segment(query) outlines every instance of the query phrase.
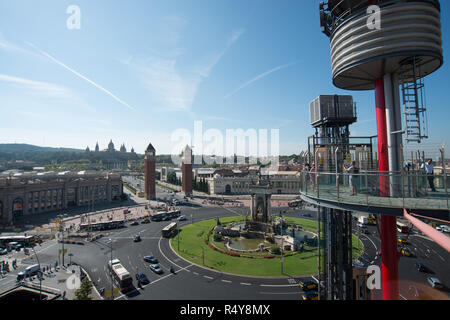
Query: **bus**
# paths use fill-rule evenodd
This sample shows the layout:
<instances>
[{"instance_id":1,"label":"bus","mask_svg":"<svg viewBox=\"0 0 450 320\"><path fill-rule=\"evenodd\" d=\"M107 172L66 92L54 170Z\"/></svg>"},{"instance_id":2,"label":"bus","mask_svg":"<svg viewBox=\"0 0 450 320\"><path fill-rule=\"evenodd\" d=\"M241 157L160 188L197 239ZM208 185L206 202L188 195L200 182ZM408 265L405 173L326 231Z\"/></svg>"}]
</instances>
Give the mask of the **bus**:
<instances>
[{"instance_id":1,"label":"bus","mask_svg":"<svg viewBox=\"0 0 450 320\"><path fill-rule=\"evenodd\" d=\"M37 242L41 242L41 240L35 236L33 235L15 235L13 236L0 236L0 245L3 246L7 246L9 242L10 243L15 242L20 244L26 247L34 246Z\"/></svg>"},{"instance_id":2,"label":"bus","mask_svg":"<svg viewBox=\"0 0 450 320\"><path fill-rule=\"evenodd\" d=\"M120 228L125 227L125 220L115 220L111 221L100 222L90 223L82 223L80 226L80 231L94 231L107 230L116 229Z\"/></svg>"},{"instance_id":3,"label":"bus","mask_svg":"<svg viewBox=\"0 0 450 320\"><path fill-rule=\"evenodd\" d=\"M163 221L161 220L165 217L165 213L167 212L158 212L151 215L151 221Z\"/></svg>"},{"instance_id":4,"label":"bus","mask_svg":"<svg viewBox=\"0 0 450 320\"><path fill-rule=\"evenodd\" d=\"M129 272L124 268L119 259L113 259L115 260L110 260L108 263L108 268L114 279L114 281L122 293L129 290L132 289L133 285L132 284L132 278Z\"/></svg>"},{"instance_id":5,"label":"bus","mask_svg":"<svg viewBox=\"0 0 450 320\"><path fill-rule=\"evenodd\" d=\"M409 227L405 224L397 221L397 231L401 233L408 233L409 231Z\"/></svg>"},{"instance_id":6,"label":"bus","mask_svg":"<svg viewBox=\"0 0 450 320\"><path fill-rule=\"evenodd\" d=\"M177 227L177 223L175 222L173 222L171 223L162 229L162 236L168 238L169 238L173 235L176 230Z\"/></svg>"},{"instance_id":7,"label":"bus","mask_svg":"<svg viewBox=\"0 0 450 320\"><path fill-rule=\"evenodd\" d=\"M176 218L180 216L181 215L181 211L179 210L170 210L172 211L168 211L166 214L166 216L170 217L171 218Z\"/></svg>"},{"instance_id":8,"label":"bus","mask_svg":"<svg viewBox=\"0 0 450 320\"><path fill-rule=\"evenodd\" d=\"M151 220L154 221L162 221L164 217L165 218L168 217L172 219L172 218L176 218L180 216L181 215L181 211L179 210L170 210L172 211L168 211L158 212L151 215Z\"/></svg>"}]
</instances>

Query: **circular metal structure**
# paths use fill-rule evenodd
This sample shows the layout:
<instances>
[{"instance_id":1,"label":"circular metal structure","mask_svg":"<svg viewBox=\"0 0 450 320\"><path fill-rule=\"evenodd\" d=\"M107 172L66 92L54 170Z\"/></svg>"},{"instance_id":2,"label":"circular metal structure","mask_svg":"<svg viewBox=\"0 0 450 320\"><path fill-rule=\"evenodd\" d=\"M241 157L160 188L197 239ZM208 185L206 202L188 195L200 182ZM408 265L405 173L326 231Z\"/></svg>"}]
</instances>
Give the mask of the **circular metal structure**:
<instances>
[{"instance_id":1,"label":"circular metal structure","mask_svg":"<svg viewBox=\"0 0 450 320\"><path fill-rule=\"evenodd\" d=\"M423 77L437 70L443 63L443 58L441 34L440 11L434 2L417 0L412 2L392 1L380 4L380 28L370 24L374 17L366 8L347 16L332 32L330 39L333 80L334 85L340 88L350 90L369 90L374 89L374 82L387 74L393 73L402 74L402 79L413 78L413 65L410 58L415 58L415 66L419 73L419 77Z\"/></svg>"}]
</instances>

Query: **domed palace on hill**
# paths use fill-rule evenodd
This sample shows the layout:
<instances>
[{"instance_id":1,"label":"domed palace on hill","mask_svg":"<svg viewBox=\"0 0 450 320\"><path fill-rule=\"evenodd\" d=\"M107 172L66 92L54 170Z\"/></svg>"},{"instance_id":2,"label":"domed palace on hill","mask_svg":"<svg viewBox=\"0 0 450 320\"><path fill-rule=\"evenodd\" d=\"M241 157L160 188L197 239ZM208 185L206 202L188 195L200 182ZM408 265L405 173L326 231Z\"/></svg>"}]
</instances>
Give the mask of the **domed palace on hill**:
<instances>
[{"instance_id":1,"label":"domed palace on hill","mask_svg":"<svg viewBox=\"0 0 450 320\"><path fill-rule=\"evenodd\" d=\"M110 170L114 169L118 169L122 170L128 168L131 162L139 160L139 156L135 152L133 146L130 152L128 152L124 142L120 147L119 151L116 150L113 142L111 138L107 148L101 151L97 141L95 148L95 152L90 150L89 146L85 149L85 153L89 159L99 162L105 168Z\"/></svg>"}]
</instances>

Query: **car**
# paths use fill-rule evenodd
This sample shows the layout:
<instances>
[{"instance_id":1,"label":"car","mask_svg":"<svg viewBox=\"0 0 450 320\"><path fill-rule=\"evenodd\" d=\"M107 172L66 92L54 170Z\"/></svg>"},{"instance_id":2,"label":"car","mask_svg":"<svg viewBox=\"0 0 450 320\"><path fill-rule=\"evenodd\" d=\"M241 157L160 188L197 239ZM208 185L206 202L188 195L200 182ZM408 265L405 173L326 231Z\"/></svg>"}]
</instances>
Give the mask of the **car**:
<instances>
[{"instance_id":1,"label":"car","mask_svg":"<svg viewBox=\"0 0 450 320\"><path fill-rule=\"evenodd\" d=\"M139 225L139 222L138 221L134 221L130 223L130 225L135 226L135 225Z\"/></svg>"},{"instance_id":2,"label":"car","mask_svg":"<svg viewBox=\"0 0 450 320\"><path fill-rule=\"evenodd\" d=\"M178 217L177 220L179 221L183 221L187 220L186 216L182 215Z\"/></svg>"},{"instance_id":3,"label":"car","mask_svg":"<svg viewBox=\"0 0 450 320\"><path fill-rule=\"evenodd\" d=\"M370 233L367 228L361 228L360 231L362 234L370 234Z\"/></svg>"},{"instance_id":4,"label":"car","mask_svg":"<svg viewBox=\"0 0 450 320\"><path fill-rule=\"evenodd\" d=\"M152 264L149 266L152 271L158 274L160 274L164 273L164 272L161 267L157 264Z\"/></svg>"},{"instance_id":5,"label":"car","mask_svg":"<svg viewBox=\"0 0 450 320\"><path fill-rule=\"evenodd\" d=\"M18 250L16 251L20 251L20 250L23 246L23 245L17 242L10 242L8 245L13 249Z\"/></svg>"},{"instance_id":6,"label":"car","mask_svg":"<svg viewBox=\"0 0 450 320\"><path fill-rule=\"evenodd\" d=\"M309 213L306 213L302 215L305 217L309 217L313 216Z\"/></svg>"},{"instance_id":7,"label":"car","mask_svg":"<svg viewBox=\"0 0 450 320\"><path fill-rule=\"evenodd\" d=\"M317 283L314 282L310 280L305 280L307 281L299 281L299 284L302 290L306 291L311 290L317 289Z\"/></svg>"},{"instance_id":8,"label":"car","mask_svg":"<svg viewBox=\"0 0 450 320\"><path fill-rule=\"evenodd\" d=\"M431 286L432 287L436 289L443 289L444 287L442 283L438 278L433 277L429 277L428 276L427 281Z\"/></svg>"},{"instance_id":9,"label":"car","mask_svg":"<svg viewBox=\"0 0 450 320\"><path fill-rule=\"evenodd\" d=\"M402 248L401 250L401 254L404 256L410 257L411 255L412 257L412 253L409 249L405 248Z\"/></svg>"},{"instance_id":10,"label":"car","mask_svg":"<svg viewBox=\"0 0 450 320\"><path fill-rule=\"evenodd\" d=\"M135 236L133 241L136 242L140 242L141 240L141 239L140 235L137 235Z\"/></svg>"},{"instance_id":11,"label":"car","mask_svg":"<svg viewBox=\"0 0 450 320\"><path fill-rule=\"evenodd\" d=\"M407 244L408 243L406 239L407 238L399 238L397 239L399 243L403 244Z\"/></svg>"},{"instance_id":12,"label":"car","mask_svg":"<svg viewBox=\"0 0 450 320\"><path fill-rule=\"evenodd\" d=\"M166 216L162 218L162 221L170 221L171 219L171 217L170 216Z\"/></svg>"},{"instance_id":13,"label":"car","mask_svg":"<svg viewBox=\"0 0 450 320\"><path fill-rule=\"evenodd\" d=\"M425 273L429 271L427 267L421 263L416 263L415 265L418 271L422 272L426 272Z\"/></svg>"},{"instance_id":14,"label":"car","mask_svg":"<svg viewBox=\"0 0 450 320\"><path fill-rule=\"evenodd\" d=\"M150 282L146 275L141 272L138 272L136 275L136 279L138 282L139 283L143 285L149 284Z\"/></svg>"},{"instance_id":15,"label":"car","mask_svg":"<svg viewBox=\"0 0 450 320\"><path fill-rule=\"evenodd\" d=\"M306 300L304 301L311 300L318 300L318 292L316 291L309 291L302 294L302 300Z\"/></svg>"},{"instance_id":16,"label":"car","mask_svg":"<svg viewBox=\"0 0 450 320\"><path fill-rule=\"evenodd\" d=\"M144 219L141 223L145 224L150 223L150 219L146 218L147 219Z\"/></svg>"},{"instance_id":17,"label":"car","mask_svg":"<svg viewBox=\"0 0 450 320\"><path fill-rule=\"evenodd\" d=\"M152 264L157 264L159 262L158 259L153 256L145 256L144 255L143 260Z\"/></svg>"},{"instance_id":18,"label":"car","mask_svg":"<svg viewBox=\"0 0 450 320\"><path fill-rule=\"evenodd\" d=\"M438 231L442 231L442 226L437 226L434 228Z\"/></svg>"},{"instance_id":19,"label":"car","mask_svg":"<svg viewBox=\"0 0 450 320\"><path fill-rule=\"evenodd\" d=\"M8 253L8 250L5 248L1 248L0 251L0 255L4 255Z\"/></svg>"}]
</instances>

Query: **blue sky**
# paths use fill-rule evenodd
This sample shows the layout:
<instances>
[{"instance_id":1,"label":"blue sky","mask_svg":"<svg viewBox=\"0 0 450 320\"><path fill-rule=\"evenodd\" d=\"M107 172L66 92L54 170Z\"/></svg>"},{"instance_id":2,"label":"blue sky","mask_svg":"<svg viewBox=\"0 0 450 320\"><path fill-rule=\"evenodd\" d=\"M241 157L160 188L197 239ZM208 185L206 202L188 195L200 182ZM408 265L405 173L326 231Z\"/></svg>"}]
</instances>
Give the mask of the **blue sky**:
<instances>
[{"instance_id":1,"label":"blue sky","mask_svg":"<svg viewBox=\"0 0 450 320\"><path fill-rule=\"evenodd\" d=\"M117 148L124 142L129 150L132 146L141 154L150 141L159 153L171 153L174 144L170 140L171 133L180 127L193 132L194 121L203 121L203 129L216 128L225 134L225 129L280 129L280 154L297 154L305 147L306 138L314 132L309 124L309 102L320 94L352 94L358 105L358 123L350 128L354 135L376 135L374 91L354 92L339 90L332 85L328 38L319 31L318 1L308 0L257 1L217 0L124 1L52 0L41 1L1 0L0 5L0 143L27 143L44 146L84 148L88 145L92 150L97 140L103 149L112 138ZM430 143L437 145L449 140L450 103L446 92L450 86L448 58L450 2L442 0L444 66L425 80L428 105ZM81 29L68 30L66 23L70 15L65 12L69 5L77 5L81 11Z\"/></svg>"}]
</instances>

